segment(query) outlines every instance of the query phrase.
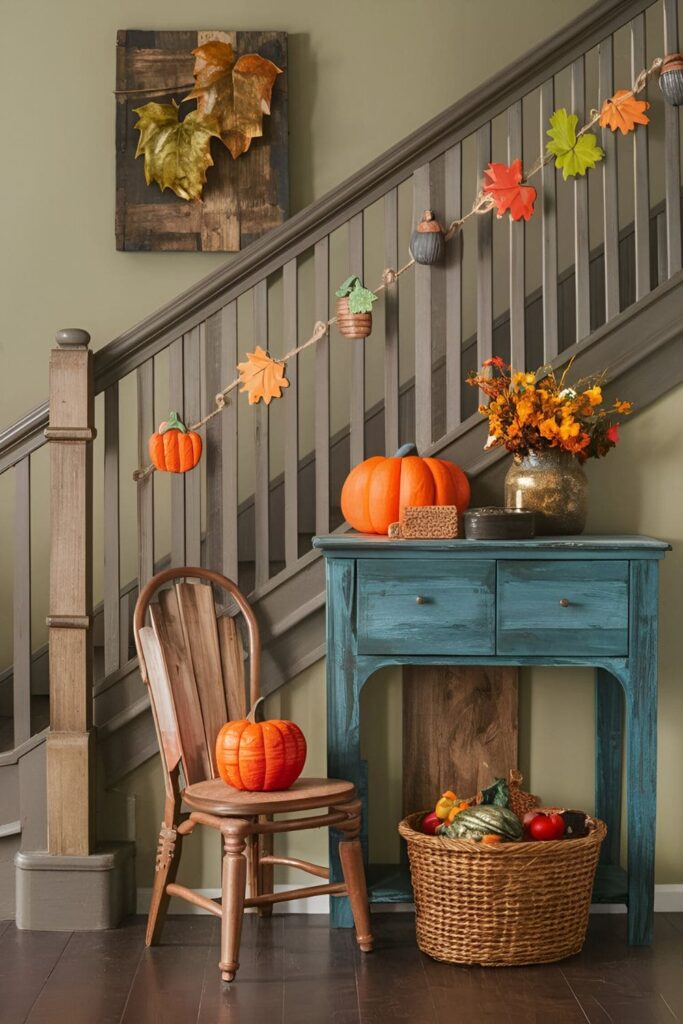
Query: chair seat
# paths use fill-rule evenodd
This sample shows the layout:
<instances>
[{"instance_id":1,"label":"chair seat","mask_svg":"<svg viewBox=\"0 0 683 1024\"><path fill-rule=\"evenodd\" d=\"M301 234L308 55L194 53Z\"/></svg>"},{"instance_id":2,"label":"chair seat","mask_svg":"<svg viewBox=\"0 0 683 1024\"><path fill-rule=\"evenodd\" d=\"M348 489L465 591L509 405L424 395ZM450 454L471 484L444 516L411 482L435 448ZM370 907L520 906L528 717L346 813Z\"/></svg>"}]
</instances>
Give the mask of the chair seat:
<instances>
[{"instance_id":1,"label":"chair seat","mask_svg":"<svg viewBox=\"0 0 683 1024\"><path fill-rule=\"evenodd\" d=\"M220 816L249 816L261 814L270 814L341 805L355 799L355 786L347 781L323 778L299 778L289 789L280 791L258 792L243 791L235 789L219 779L208 780L188 786L182 793L183 802L193 810L205 812Z\"/></svg>"}]
</instances>

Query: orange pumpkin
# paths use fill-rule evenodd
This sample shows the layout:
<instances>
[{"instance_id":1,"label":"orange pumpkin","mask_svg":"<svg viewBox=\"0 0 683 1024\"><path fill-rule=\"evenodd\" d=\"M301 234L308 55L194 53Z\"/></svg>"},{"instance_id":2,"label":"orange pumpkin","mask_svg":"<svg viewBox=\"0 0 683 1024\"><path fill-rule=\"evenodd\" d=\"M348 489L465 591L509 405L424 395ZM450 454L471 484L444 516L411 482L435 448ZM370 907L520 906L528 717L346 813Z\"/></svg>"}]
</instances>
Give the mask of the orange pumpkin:
<instances>
[{"instance_id":1,"label":"orange pumpkin","mask_svg":"<svg viewBox=\"0 0 683 1024\"><path fill-rule=\"evenodd\" d=\"M201 457L202 449L202 440L199 434L189 430L179 418L176 412L170 412L168 421L161 423L158 431L150 437L148 447L150 459L157 470L178 473L184 473L197 465Z\"/></svg>"},{"instance_id":2,"label":"orange pumpkin","mask_svg":"<svg viewBox=\"0 0 683 1024\"><path fill-rule=\"evenodd\" d=\"M455 464L445 460L418 457L415 445L403 445L394 457L374 456L354 467L346 478L341 495L341 506L344 517L353 528L364 533L387 534L389 525L399 520L402 509L408 506L443 505L455 505L460 513L466 510L470 500L470 485L464 472Z\"/></svg>"},{"instance_id":3,"label":"orange pumpkin","mask_svg":"<svg viewBox=\"0 0 683 1024\"><path fill-rule=\"evenodd\" d=\"M228 784L237 789L257 792L288 789L300 775L305 762L307 749L305 737L299 727L292 722L283 720L270 720L258 723L248 718L229 722L220 729L216 743L216 762L220 777Z\"/></svg>"}]
</instances>

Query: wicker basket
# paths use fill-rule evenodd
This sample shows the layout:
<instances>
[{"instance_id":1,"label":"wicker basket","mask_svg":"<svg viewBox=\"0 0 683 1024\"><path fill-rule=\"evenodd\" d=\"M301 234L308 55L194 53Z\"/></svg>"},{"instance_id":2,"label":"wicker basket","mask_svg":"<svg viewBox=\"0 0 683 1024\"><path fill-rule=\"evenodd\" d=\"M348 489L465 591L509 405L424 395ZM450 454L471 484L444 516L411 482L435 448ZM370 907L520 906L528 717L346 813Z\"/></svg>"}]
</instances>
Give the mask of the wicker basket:
<instances>
[{"instance_id":1,"label":"wicker basket","mask_svg":"<svg viewBox=\"0 0 683 1024\"><path fill-rule=\"evenodd\" d=\"M589 818L589 833L586 837L558 841L506 843L488 846L468 840L424 835L418 828L425 811L407 816L397 828L407 842L416 911L417 944L423 952L438 960L459 963L505 966L556 961L581 951L587 928L593 882L601 844L607 832L604 822Z\"/></svg>"}]
</instances>

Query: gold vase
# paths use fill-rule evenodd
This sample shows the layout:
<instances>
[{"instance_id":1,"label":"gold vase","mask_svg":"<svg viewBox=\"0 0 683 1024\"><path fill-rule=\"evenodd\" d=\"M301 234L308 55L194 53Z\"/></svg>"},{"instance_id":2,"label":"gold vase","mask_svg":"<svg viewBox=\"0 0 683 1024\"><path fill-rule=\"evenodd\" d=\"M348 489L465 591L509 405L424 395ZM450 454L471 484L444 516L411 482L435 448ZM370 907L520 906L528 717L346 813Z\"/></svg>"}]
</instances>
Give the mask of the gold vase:
<instances>
[{"instance_id":1,"label":"gold vase","mask_svg":"<svg viewBox=\"0 0 683 1024\"><path fill-rule=\"evenodd\" d=\"M505 507L529 510L536 512L536 533L544 535L569 535L582 533L585 527L587 512L587 479L582 467L572 454L556 449L551 449L531 453L526 456L515 456L505 479Z\"/></svg>"}]
</instances>

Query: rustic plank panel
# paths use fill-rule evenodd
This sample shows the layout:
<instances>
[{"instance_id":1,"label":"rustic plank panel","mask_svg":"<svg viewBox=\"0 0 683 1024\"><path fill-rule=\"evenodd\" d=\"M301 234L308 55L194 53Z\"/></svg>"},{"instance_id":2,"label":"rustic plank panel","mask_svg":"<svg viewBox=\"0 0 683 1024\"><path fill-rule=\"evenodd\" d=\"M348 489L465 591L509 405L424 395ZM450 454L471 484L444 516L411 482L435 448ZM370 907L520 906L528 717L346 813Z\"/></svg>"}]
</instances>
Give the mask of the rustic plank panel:
<instances>
[{"instance_id":1,"label":"rustic plank panel","mask_svg":"<svg viewBox=\"0 0 683 1024\"><path fill-rule=\"evenodd\" d=\"M285 535L285 559L287 567L291 567L298 559L298 479L299 445L298 370L298 356L292 356L287 363L287 377L289 385L285 410L284 494L285 510L284 527ZM297 347L298 333L298 270L296 257L283 266L283 331L285 351L289 351Z\"/></svg>"},{"instance_id":2,"label":"rustic plank panel","mask_svg":"<svg viewBox=\"0 0 683 1024\"><path fill-rule=\"evenodd\" d=\"M634 211L635 251L635 301L641 300L650 290L650 219L649 196L648 140L647 132L634 131L633 137ZM646 63L645 30L645 15L641 14L631 22L631 70L633 81Z\"/></svg>"},{"instance_id":3,"label":"rustic plank panel","mask_svg":"<svg viewBox=\"0 0 683 1024\"><path fill-rule=\"evenodd\" d=\"M445 269L446 309L446 403L446 432L455 429L461 420L462 318L462 232L460 231L446 246ZM444 177L445 227L462 216L462 158L461 145L457 144L445 152Z\"/></svg>"},{"instance_id":4,"label":"rustic plank panel","mask_svg":"<svg viewBox=\"0 0 683 1024\"><path fill-rule=\"evenodd\" d=\"M431 377L432 355L432 284L431 267L415 264L415 275L415 442L420 453L432 444L432 381ZM424 210L429 209L431 205L430 184L430 167L428 163L415 170L413 177L413 224L418 222Z\"/></svg>"},{"instance_id":5,"label":"rustic plank panel","mask_svg":"<svg viewBox=\"0 0 683 1024\"><path fill-rule=\"evenodd\" d=\"M510 321L510 362L514 368L521 370L526 366L525 340L525 229L523 220L515 222L509 217L509 299ZM522 102L518 101L508 109L508 163L523 157Z\"/></svg>"},{"instance_id":6,"label":"rustic plank panel","mask_svg":"<svg viewBox=\"0 0 683 1024\"><path fill-rule=\"evenodd\" d=\"M188 31L174 32L120 31L117 37L117 90L116 139L117 145L116 248L131 251L236 251L283 222L288 217L288 123L287 34L282 32ZM270 114L263 117L263 137L253 139L250 150L234 161L226 147L216 138L210 143L214 165L209 168L201 202L189 202L176 196L169 188L163 194L156 184L146 186L142 159L134 159L139 135L133 127L137 120L134 110L148 102L180 103L192 87L194 59L191 50L213 38L230 43L238 56L255 52L273 61L283 71L274 84ZM196 105L193 101L181 105L183 117Z\"/></svg>"},{"instance_id":7,"label":"rustic plank panel","mask_svg":"<svg viewBox=\"0 0 683 1024\"><path fill-rule=\"evenodd\" d=\"M183 405L184 421L188 426L201 418L200 339L200 327L195 327L183 337L184 369L184 379L183 383L184 399ZM197 467L181 475L185 486L185 556L188 565L201 565L201 470Z\"/></svg>"},{"instance_id":8,"label":"rustic plank panel","mask_svg":"<svg viewBox=\"0 0 683 1024\"><path fill-rule=\"evenodd\" d=\"M13 697L14 747L18 746L31 736L31 505L30 456L25 456L15 467L13 619Z\"/></svg>"},{"instance_id":9,"label":"rustic plank panel","mask_svg":"<svg viewBox=\"0 0 683 1024\"><path fill-rule=\"evenodd\" d=\"M497 776L506 775L508 768L517 766L518 717L517 710L518 670L514 668L455 666L405 666L403 681L403 807L405 813L433 806L436 796L448 788L468 798Z\"/></svg>"},{"instance_id":10,"label":"rustic plank panel","mask_svg":"<svg viewBox=\"0 0 683 1024\"><path fill-rule=\"evenodd\" d=\"M182 566L186 564L185 484L182 475L173 474L171 481L171 565ZM183 405L184 401L184 358L183 339L179 338L169 346L169 402L171 409L179 412L184 421Z\"/></svg>"},{"instance_id":11,"label":"rustic plank panel","mask_svg":"<svg viewBox=\"0 0 683 1024\"><path fill-rule=\"evenodd\" d=\"M350 428L350 466L354 466L363 460L365 447L364 437L365 419L365 339L351 339L346 342L351 348ZM356 274L363 282L364 268L364 237L363 212L353 216L349 222L349 274Z\"/></svg>"},{"instance_id":12,"label":"rustic plank panel","mask_svg":"<svg viewBox=\"0 0 683 1024\"><path fill-rule=\"evenodd\" d=\"M232 616L226 613L217 620L217 624L222 668L222 674L229 719L236 720L245 717L248 711L245 684L244 654L241 636L235 620Z\"/></svg>"},{"instance_id":13,"label":"rustic plank panel","mask_svg":"<svg viewBox=\"0 0 683 1024\"><path fill-rule=\"evenodd\" d=\"M106 676L120 667L120 536L119 513L119 401L118 382L106 389L104 399L104 608L104 670Z\"/></svg>"},{"instance_id":14,"label":"rustic plank panel","mask_svg":"<svg viewBox=\"0 0 683 1024\"><path fill-rule=\"evenodd\" d=\"M223 573L234 581L238 582L238 425L237 392L233 391L227 398L225 407L220 417L222 433L222 485ZM234 378L237 361L237 302L230 302L221 312L223 385Z\"/></svg>"},{"instance_id":15,"label":"rustic plank panel","mask_svg":"<svg viewBox=\"0 0 683 1024\"><path fill-rule=\"evenodd\" d=\"M493 319L492 242L492 221L490 216L476 217L477 225L477 362L478 366L493 355ZM485 168L491 160L491 123L487 122L477 131L477 166L481 169Z\"/></svg>"},{"instance_id":16,"label":"rustic plank panel","mask_svg":"<svg viewBox=\"0 0 683 1024\"><path fill-rule=\"evenodd\" d=\"M392 456L399 446L399 365L398 304L399 298L398 281L387 286L385 293L384 391L384 415L385 453ZM393 187L384 197L384 257L386 267L396 269L398 265L398 189Z\"/></svg>"},{"instance_id":17,"label":"rustic plank panel","mask_svg":"<svg viewBox=\"0 0 683 1024\"><path fill-rule=\"evenodd\" d=\"M329 532L330 514L330 478L329 455L330 417L329 362L329 332L315 345L315 392L314 403L315 425L315 532L321 535ZM316 243L314 253L315 283L315 316L317 321L326 322L329 318L329 235Z\"/></svg>"},{"instance_id":18,"label":"rustic plank panel","mask_svg":"<svg viewBox=\"0 0 683 1024\"><path fill-rule=\"evenodd\" d=\"M588 195L588 181L586 177L578 175L574 179L574 250L575 272L575 338L576 344L590 333L590 279L589 256ZM571 66L571 96L572 112L576 113L580 124L585 123L585 66L584 57L580 56Z\"/></svg>"},{"instance_id":19,"label":"rustic plank panel","mask_svg":"<svg viewBox=\"0 0 683 1024\"><path fill-rule=\"evenodd\" d=\"M154 474L150 474L147 478L137 483L138 535L138 568L139 585L141 589L154 574ZM148 439L155 429L154 418L154 360L150 359L137 369L137 414L138 436L138 458L140 467L146 465L149 459L148 446Z\"/></svg>"},{"instance_id":20,"label":"rustic plank panel","mask_svg":"<svg viewBox=\"0 0 683 1024\"><path fill-rule=\"evenodd\" d=\"M682 267L681 217L680 127L679 109L665 102L664 106L665 120L665 154L664 158L666 213L667 270L669 278ZM664 54L679 53L678 34L678 8L676 0L663 0L664 20Z\"/></svg>"},{"instance_id":21,"label":"rustic plank panel","mask_svg":"<svg viewBox=\"0 0 683 1024\"><path fill-rule=\"evenodd\" d=\"M269 490L270 468L269 433L269 407L263 402L259 402L253 411L254 421L255 481L254 503L255 527L255 586L258 587L268 581L270 573L269 558L270 545L269 540ZM253 290L254 338L263 348L268 349L268 301L267 280L263 280Z\"/></svg>"},{"instance_id":22,"label":"rustic plank panel","mask_svg":"<svg viewBox=\"0 0 683 1024\"><path fill-rule=\"evenodd\" d=\"M557 229L556 206L556 172L553 160L542 168L540 197L542 220L542 279L543 301L543 354L544 362L550 362L558 354L558 310L557 287ZM554 81L551 79L542 85L540 91L540 149L544 153L547 140L546 133L550 117L554 109Z\"/></svg>"},{"instance_id":23,"label":"rustic plank panel","mask_svg":"<svg viewBox=\"0 0 683 1024\"><path fill-rule=\"evenodd\" d=\"M601 144L605 155L599 166L602 172L603 194L604 269L605 275L605 320L608 321L618 313L620 308L619 281L619 259L618 238L619 232L616 136L608 127L601 130ZM610 36L599 45L599 106L608 98L612 96L614 91L613 50L613 38Z\"/></svg>"}]
</instances>

